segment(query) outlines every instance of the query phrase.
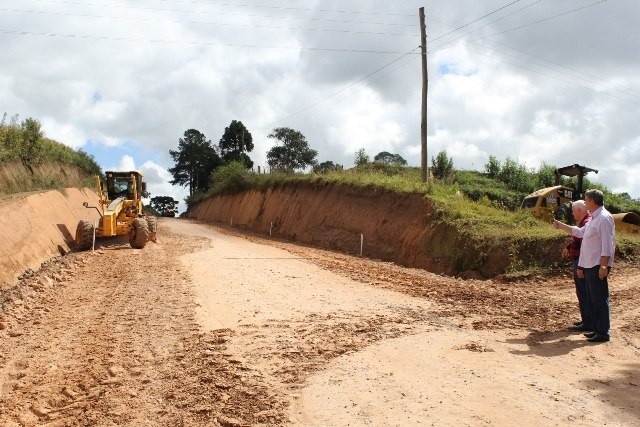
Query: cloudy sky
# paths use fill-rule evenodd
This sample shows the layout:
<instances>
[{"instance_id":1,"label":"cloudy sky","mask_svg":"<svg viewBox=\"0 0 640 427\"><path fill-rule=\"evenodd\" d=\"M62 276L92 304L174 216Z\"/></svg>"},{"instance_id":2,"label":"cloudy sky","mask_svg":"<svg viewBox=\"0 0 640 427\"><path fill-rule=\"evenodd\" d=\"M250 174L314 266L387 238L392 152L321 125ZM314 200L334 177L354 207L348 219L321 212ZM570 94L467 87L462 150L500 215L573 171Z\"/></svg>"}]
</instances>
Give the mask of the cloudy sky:
<instances>
[{"instance_id":1,"label":"cloudy sky","mask_svg":"<svg viewBox=\"0 0 640 427\"><path fill-rule=\"evenodd\" d=\"M457 168L482 170L490 154L502 161L508 156L536 169L542 162L559 166L579 163L601 170L594 178L616 191L640 198L640 66L639 41L640 3L636 0L432 0L428 1L272 0L110 0L100 1L58 0L0 0L0 39L3 49L0 64L0 112L39 119L48 137L93 154L103 169L140 169L145 173L152 195L170 195L182 201L187 189L169 185L167 168L174 166L169 154L187 129L196 128L216 145L231 120L241 120L254 137L255 149L250 155L256 165L266 166L266 153L274 143L266 137L274 127L286 126L302 131L322 162L330 160L351 168L357 149L364 148L371 157L383 150L402 155L411 165L420 165L420 106L421 88L419 7L425 7L427 19L429 85L428 108L429 158L445 148Z\"/></svg>"}]
</instances>

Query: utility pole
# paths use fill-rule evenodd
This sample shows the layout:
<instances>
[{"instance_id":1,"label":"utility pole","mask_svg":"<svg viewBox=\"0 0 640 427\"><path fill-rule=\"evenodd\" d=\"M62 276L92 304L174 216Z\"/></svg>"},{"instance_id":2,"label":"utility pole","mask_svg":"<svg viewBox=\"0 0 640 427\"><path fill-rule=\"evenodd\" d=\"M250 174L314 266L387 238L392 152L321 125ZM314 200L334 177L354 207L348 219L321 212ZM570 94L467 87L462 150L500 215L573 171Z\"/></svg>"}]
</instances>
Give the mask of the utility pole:
<instances>
[{"instance_id":1,"label":"utility pole","mask_svg":"<svg viewBox=\"0 0 640 427\"><path fill-rule=\"evenodd\" d=\"M428 80L426 38L426 28L424 7L420 7L419 10L420 28L421 34L421 46L422 82L422 94L421 117L421 176L422 182L428 182L429 173L427 147L427 104Z\"/></svg>"}]
</instances>

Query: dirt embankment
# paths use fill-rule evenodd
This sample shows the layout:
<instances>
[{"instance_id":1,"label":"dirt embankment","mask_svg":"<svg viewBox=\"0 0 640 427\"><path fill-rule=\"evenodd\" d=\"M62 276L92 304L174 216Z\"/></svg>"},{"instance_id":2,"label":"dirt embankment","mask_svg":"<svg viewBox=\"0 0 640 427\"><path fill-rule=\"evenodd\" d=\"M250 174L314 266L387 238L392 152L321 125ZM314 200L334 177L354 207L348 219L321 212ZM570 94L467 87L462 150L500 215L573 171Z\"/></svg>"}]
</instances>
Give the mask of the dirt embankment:
<instances>
[{"instance_id":1,"label":"dirt embankment","mask_svg":"<svg viewBox=\"0 0 640 427\"><path fill-rule=\"evenodd\" d=\"M192 207L187 214L190 218L224 223L280 238L354 254L360 254L361 237L363 256L397 263L404 266L423 268L436 273L474 278L489 278L504 273L520 252L520 248L477 241L470 242L467 237L459 235L453 226L434 220L431 202L418 194L400 194L373 188L364 189L337 184L298 184L261 191L250 190L236 195L224 195L207 199ZM546 254L555 261L561 251L560 246L563 239L559 238L557 248L540 248L536 253ZM520 260L522 266L528 262ZM539 263L540 259L529 261Z\"/></svg>"},{"instance_id":2,"label":"dirt embankment","mask_svg":"<svg viewBox=\"0 0 640 427\"><path fill-rule=\"evenodd\" d=\"M61 187L80 187L86 177L77 167L73 166L49 162L45 162L38 165L29 165L19 161L0 163L0 195L5 194L44 188Z\"/></svg>"},{"instance_id":3,"label":"dirt embankment","mask_svg":"<svg viewBox=\"0 0 640 427\"><path fill-rule=\"evenodd\" d=\"M88 202L92 206L98 206L98 197L96 193L87 189L66 188L62 190L34 193L23 193L10 196L2 196L0 203L0 220L3 228L2 243L0 247L0 288L16 280L18 274L29 268L36 269L43 262L53 257L67 252L73 248L77 223L81 219L97 220L99 216L97 210L83 208L83 202Z\"/></svg>"}]
</instances>

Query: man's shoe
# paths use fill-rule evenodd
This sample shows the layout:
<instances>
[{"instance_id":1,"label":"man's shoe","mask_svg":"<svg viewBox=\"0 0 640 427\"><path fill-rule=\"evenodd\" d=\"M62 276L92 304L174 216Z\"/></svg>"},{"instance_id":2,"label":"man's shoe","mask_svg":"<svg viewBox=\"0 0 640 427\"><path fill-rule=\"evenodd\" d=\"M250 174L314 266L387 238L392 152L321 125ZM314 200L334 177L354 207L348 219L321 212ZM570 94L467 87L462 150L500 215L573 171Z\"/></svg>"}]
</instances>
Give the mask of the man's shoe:
<instances>
[{"instance_id":1,"label":"man's shoe","mask_svg":"<svg viewBox=\"0 0 640 427\"><path fill-rule=\"evenodd\" d=\"M586 338L592 338L597 335L596 334L595 332L590 332L583 334Z\"/></svg>"},{"instance_id":2,"label":"man's shoe","mask_svg":"<svg viewBox=\"0 0 640 427\"><path fill-rule=\"evenodd\" d=\"M596 335L588 339L588 342L596 343L601 342L607 342L610 340L609 336L604 335L600 335L596 334Z\"/></svg>"},{"instance_id":3,"label":"man's shoe","mask_svg":"<svg viewBox=\"0 0 640 427\"><path fill-rule=\"evenodd\" d=\"M583 324L581 322L581 324L574 326L569 327L569 330L580 332L591 332L592 330L592 329L587 327Z\"/></svg>"},{"instance_id":4,"label":"man's shoe","mask_svg":"<svg viewBox=\"0 0 640 427\"><path fill-rule=\"evenodd\" d=\"M582 321L577 321L572 325L576 326L580 326L582 323Z\"/></svg>"}]
</instances>

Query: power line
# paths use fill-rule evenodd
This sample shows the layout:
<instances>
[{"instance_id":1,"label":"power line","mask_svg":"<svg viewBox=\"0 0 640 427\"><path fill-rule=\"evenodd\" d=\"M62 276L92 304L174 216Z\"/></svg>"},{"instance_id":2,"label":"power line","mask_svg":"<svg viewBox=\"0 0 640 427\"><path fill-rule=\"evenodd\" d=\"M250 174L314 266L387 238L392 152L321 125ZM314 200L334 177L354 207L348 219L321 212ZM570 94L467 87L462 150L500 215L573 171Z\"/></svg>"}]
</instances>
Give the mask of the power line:
<instances>
[{"instance_id":1,"label":"power line","mask_svg":"<svg viewBox=\"0 0 640 427\"><path fill-rule=\"evenodd\" d=\"M281 118L273 122L273 124L279 123L286 120L303 113L321 104L366 80L383 70L391 66L406 57L413 54L417 50L421 48L419 46L407 52L388 63L369 73L355 81L325 97L320 100L309 105L295 112Z\"/></svg>"},{"instance_id":2,"label":"power line","mask_svg":"<svg viewBox=\"0 0 640 427\"><path fill-rule=\"evenodd\" d=\"M640 96L631 92L627 92L612 88L606 89L610 92L617 92L623 96L605 92L599 92L596 88L574 81L579 80L588 83L593 84L593 82L581 77L555 69L546 65L538 63L533 63L533 65L572 79L570 80L561 76L551 74L543 72L539 69L532 68L531 66L516 63L509 61L504 61L506 64L532 72L536 75L549 78L586 89L593 91L598 92L610 97L636 105L640 105ZM563 68L565 68L603 82L610 84L605 80L564 66L559 64L548 61L541 57L537 57L541 60L545 62L549 62ZM536 57L533 55L519 51L521 53L528 56ZM434 50L437 51L444 49L442 46ZM478 60L487 63L482 57ZM509 48L517 51L517 49ZM636 98L636 100L628 98ZM477 42L478 40L472 41Z\"/></svg>"},{"instance_id":3,"label":"power line","mask_svg":"<svg viewBox=\"0 0 640 427\"><path fill-rule=\"evenodd\" d=\"M394 33L367 31L342 30L336 29L307 28L248 24L241 24L221 22L199 21L177 20L169 20L131 17L85 14L65 12L44 11L15 9L0 8L0 12L23 13L60 16L103 19L114 20L121 20L138 22L161 23L176 23L194 25L194 24L203 25L209 25L235 27L242 27L285 30L306 31L348 33L367 35L375 35L416 37L419 34Z\"/></svg>"},{"instance_id":4,"label":"power line","mask_svg":"<svg viewBox=\"0 0 640 427\"><path fill-rule=\"evenodd\" d=\"M441 35L430 41L434 42L455 32L470 25L496 13L520 1L521 0L515 0L499 8L476 19L454 29L447 33Z\"/></svg>"},{"instance_id":5,"label":"power line","mask_svg":"<svg viewBox=\"0 0 640 427\"><path fill-rule=\"evenodd\" d=\"M616 92L623 96L640 99L640 96L627 88L624 90L612 87L610 82L605 79L581 71L546 59L540 56L525 52L488 38L494 35L480 37L469 41L469 43L475 43L484 40L501 45L506 48L517 52L523 55L532 57L544 62L543 64L534 62L533 64L554 72L560 74L589 83L598 81L607 85L607 91ZM567 11L533 22L507 30L499 34L544 22L600 4L607 0L602 0L584 6ZM496 20L492 21L464 34L446 42L445 44L453 46L453 41L472 33L482 28L502 20L512 15L543 1L541 0L536 0L517 10ZM552 75L540 73L539 71L526 66L508 62L508 64L531 71L538 74L595 91L594 87L589 87L557 77ZM614 95L608 93L608 95L621 100L637 104L637 102L629 99ZM544 63L550 64L563 69L571 71L573 75L567 72L555 69L545 64ZM446 33L450 35L453 31ZM436 47L436 51L441 49Z\"/></svg>"},{"instance_id":6,"label":"power line","mask_svg":"<svg viewBox=\"0 0 640 427\"><path fill-rule=\"evenodd\" d=\"M608 0L599 0L599 1L571 10L552 16L545 18L526 24L503 31L485 36L486 37L491 37L503 34L538 24L552 20L556 18L564 16L602 3L606 2Z\"/></svg>"},{"instance_id":7,"label":"power line","mask_svg":"<svg viewBox=\"0 0 640 427\"><path fill-rule=\"evenodd\" d=\"M453 39L449 39L448 42L451 42L457 40L477 31L480 29L498 22L503 20L510 16L514 15L541 2L545 0L536 0L522 7L495 20L486 23L476 28L458 36ZM442 36L437 38L443 38L445 35ZM454 31L452 31L446 34L450 34ZM428 43L435 41L437 40L432 40Z\"/></svg>"},{"instance_id":8,"label":"power line","mask_svg":"<svg viewBox=\"0 0 640 427\"><path fill-rule=\"evenodd\" d=\"M64 4L76 6L88 6L117 8L135 10L140 10L162 12L172 12L185 13L206 14L232 16L236 16L246 18L290 19L297 20L326 22L355 24L380 25L403 27L416 27L417 25L413 24L361 21L336 19L312 18L289 16L258 15L252 14L205 11L173 9L169 9L124 5L109 5L61 0L32 0L34 1L59 4Z\"/></svg>"},{"instance_id":9,"label":"power line","mask_svg":"<svg viewBox=\"0 0 640 427\"><path fill-rule=\"evenodd\" d=\"M500 45L507 49L514 51L523 55L531 57L543 62L541 63L533 63L536 65L561 74L571 75L569 72L575 73L573 77L590 83L597 82L604 83L608 88L608 90L620 93L620 94L632 97L640 100L640 94L638 94L629 88L620 89L612 87L612 83L605 79L595 75L581 71L575 68L564 65L554 61L549 60L540 56L526 52L496 41L487 39L487 41ZM568 71L570 72L556 70L544 63L549 64Z\"/></svg>"},{"instance_id":10,"label":"power line","mask_svg":"<svg viewBox=\"0 0 640 427\"><path fill-rule=\"evenodd\" d=\"M212 46L243 48L274 49L281 49L311 51L337 52L356 53L381 54L401 54L401 51L385 51L369 49L324 48L318 47L290 46L275 46L251 44L231 43L222 43L202 41L187 41L156 39L149 39L122 37L105 36L70 34L65 34L46 32L37 32L17 30L0 29L0 33L7 34L33 36L39 36L57 38L68 38L80 40L99 40L125 42L141 42L157 44L180 44L189 45Z\"/></svg>"},{"instance_id":11,"label":"power line","mask_svg":"<svg viewBox=\"0 0 640 427\"><path fill-rule=\"evenodd\" d=\"M195 4L201 4L210 6L238 7L247 8L259 8L272 9L289 10L309 12L335 13L346 14L361 14L374 15L389 16L414 17L414 14L389 13L387 12L369 12L346 10L317 9L311 8L304 8L285 6L261 5L242 4L222 3L194 1L181 0L158 0L156 1Z\"/></svg>"}]
</instances>

